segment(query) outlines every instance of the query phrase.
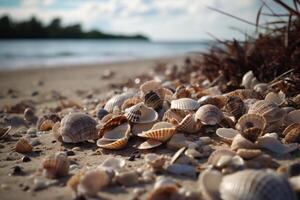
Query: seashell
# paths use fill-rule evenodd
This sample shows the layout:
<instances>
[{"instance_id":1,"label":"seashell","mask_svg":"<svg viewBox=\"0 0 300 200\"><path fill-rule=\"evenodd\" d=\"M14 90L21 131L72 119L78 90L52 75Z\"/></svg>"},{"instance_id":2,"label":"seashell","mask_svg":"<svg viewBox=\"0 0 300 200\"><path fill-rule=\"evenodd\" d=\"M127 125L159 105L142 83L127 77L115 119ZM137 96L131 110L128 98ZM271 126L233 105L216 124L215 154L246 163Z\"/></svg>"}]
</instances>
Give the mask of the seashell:
<instances>
[{"instance_id":1,"label":"seashell","mask_svg":"<svg viewBox=\"0 0 300 200\"><path fill-rule=\"evenodd\" d=\"M200 103L200 107L201 106L208 104L214 105L221 109L225 104L224 101L225 101L225 97L221 96L223 95L215 96L207 96L209 95L201 97L198 101Z\"/></svg>"},{"instance_id":2,"label":"seashell","mask_svg":"<svg viewBox=\"0 0 300 200\"><path fill-rule=\"evenodd\" d=\"M126 100L124 102L121 107L122 110L124 110L137 104L143 101L142 98L138 97L139 96L136 96L129 98Z\"/></svg>"},{"instance_id":3,"label":"seashell","mask_svg":"<svg viewBox=\"0 0 300 200\"><path fill-rule=\"evenodd\" d=\"M235 151L241 148L252 149L256 149L257 147L257 145L252 142L244 137L240 134L237 134L234 138L231 144L231 150Z\"/></svg>"},{"instance_id":4,"label":"seashell","mask_svg":"<svg viewBox=\"0 0 300 200\"><path fill-rule=\"evenodd\" d=\"M183 98L179 99L171 101L171 109L188 110L192 110L190 111L197 110L199 108L200 104L195 100L188 98Z\"/></svg>"},{"instance_id":5,"label":"seashell","mask_svg":"<svg viewBox=\"0 0 300 200\"><path fill-rule=\"evenodd\" d=\"M149 80L151 81L147 81L143 83L140 87L140 89L143 94L144 95L151 91L154 91L162 87L160 82L158 82L154 80Z\"/></svg>"},{"instance_id":6,"label":"seashell","mask_svg":"<svg viewBox=\"0 0 300 200\"><path fill-rule=\"evenodd\" d=\"M226 94L223 95L226 96L235 96L241 98L242 100L249 99L262 99L261 95L253 90L251 89L238 89L236 90L235 90Z\"/></svg>"},{"instance_id":7,"label":"seashell","mask_svg":"<svg viewBox=\"0 0 300 200\"><path fill-rule=\"evenodd\" d=\"M227 142L231 143L232 142L234 137L238 134L240 133L236 130L231 128L219 128L216 130L216 134L221 138Z\"/></svg>"},{"instance_id":8,"label":"seashell","mask_svg":"<svg viewBox=\"0 0 300 200\"><path fill-rule=\"evenodd\" d=\"M191 133L191 134L199 132L202 127L203 126L201 122L197 121L194 114L189 114L184 118L183 118L181 122L176 126L176 130L179 131L186 133Z\"/></svg>"},{"instance_id":9,"label":"seashell","mask_svg":"<svg viewBox=\"0 0 300 200\"><path fill-rule=\"evenodd\" d=\"M234 96L229 96L225 98L225 103L224 107L225 111L233 115L237 121L246 111L246 108L244 104L244 103L241 98Z\"/></svg>"},{"instance_id":10,"label":"seashell","mask_svg":"<svg viewBox=\"0 0 300 200\"><path fill-rule=\"evenodd\" d=\"M155 148L161 145L162 144L164 143L157 140L151 139L149 139L139 145L138 148L138 149L143 150Z\"/></svg>"},{"instance_id":11,"label":"seashell","mask_svg":"<svg viewBox=\"0 0 300 200\"><path fill-rule=\"evenodd\" d=\"M98 137L96 125L97 125L96 121L93 118L86 114L82 113L71 113L67 115L62 119L60 126L57 131L62 138L62 141L68 143L77 143L89 140L97 139Z\"/></svg>"},{"instance_id":12,"label":"seashell","mask_svg":"<svg viewBox=\"0 0 300 200\"><path fill-rule=\"evenodd\" d=\"M57 178L62 177L68 175L69 170L69 166L70 164L66 154L61 152L58 152L56 153L46 157L43 161L42 164L44 171L45 176L48 178Z\"/></svg>"},{"instance_id":13,"label":"seashell","mask_svg":"<svg viewBox=\"0 0 300 200\"><path fill-rule=\"evenodd\" d=\"M235 156L235 152L232 151L227 149L217 149L219 150L215 150L209 157L207 163L215 167L217 167L220 159L225 156L225 157L229 157L230 159Z\"/></svg>"},{"instance_id":14,"label":"seashell","mask_svg":"<svg viewBox=\"0 0 300 200\"><path fill-rule=\"evenodd\" d=\"M255 91L262 94L263 92L264 94L266 90L267 92L269 85L266 83L259 83L255 85L253 89L255 90L253 91Z\"/></svg>"},{"instance_id":15,"label":"seashell","mask_svg":"<svg viewBox=\"0 0 300 200\"><path fill-rule=\"evenodd\" d=\"M283 132L283 136L285 136L284 139L284 143L300 143L300 123L294 123L292 124L287 127L286 128Z\"/></svg>"},{"instance_id":16,"label":"seashell","mask_svg":"<svg viewBox=\"0 0 300 200\"><path fill-rule=\"evenodd\" d=\"M0 139L2 139L6 137L6 135L7 137L12 128L12 126L8 126L6 127L0 127Z\"/></svg>"},{"instance_id":17,"label":"seashell","mask_svg":"<svg viewBox=\"0 0 300 200\"><path fill-rule=\"evenodd\" d=\"M281 90L279 93L271 92L266 95L265 100L278 105L282 105L285 101L286 96Z\"/></svg>"},{"instance_id":18,"label":"seashell","mask_svg":"<svg viewBox=\"0 0 300 200\"><path fill-rule=\"evenodd\" d=\"M156 121L158 118L158 114L155 110L147 106L142 102L138 104L126 109L125 111L125 115L128 119L129 120L134 123L150 123ZM140 114L140 118L139 116Z\"/></svg>"},{"instance_id":19,"label":"seashell","mask_svg":"<svg viewBox=\"0 0 300 200\"><path fill-rule=\"evenodd\" d=\"M154 123L154 122L150 123L140 123L132 124L131 133L134 135L136 135L144 131L150 130L153 127Z\"/></svg>"},{"instance_id":20,"label":"seashell","mask_svg":"<svg viewBox=\"0 0 300 200\"><path fill-rule=\"evenodd\" d=\"M191 177L196 177L196 171L195 167L190 165L191 164L184 164L174 163L170 165L166 168L166 171L172 174L177 175L181 175Z\"/></svg>"},{"instance_id":21,"label":"seashell","mask_svg":"<svg viewBox=\"0 0 300 200\"><path fill-rule=\"evenodd\" d=\"M293 188L294 191L297 192L297 193L299 197L300 187L300 175L297 176L289 178L289 182Z\"/></svg>"},{"instance_id":22,"label":"seashell","mask_svg":"<svg viewBox=\"0 0 300 200\"><path fill-rule=\"evenodd\" d=\"M134 96L135 94L132 92L127 92L117 95L114 96L106 102L104 109L108 111L108 112L112 112L115 107L119 107L120 108L123 104L125 101L126 100Z\"/></svg>"},{"instance_id":23,"label":"seashell","mask_svg":"<svg viewBox=\"0 0 300 200\"><path fill-rule=\"evenodd\" d=\"M33 148L34 147L30 144L28 140L24 138L20 138L16 144L15 147L15 151L19 153L28 153L32 152Z\"/></svg>"},{"instance_id":24,"label":"seashell","mask_svg":"<svg viewBox=\"0 0 300 200\"><path fill-rule=\"evenodd\" d=\"M37 124L37 129L40 131L48 131L52 129L52 128L55 123L60 121L61 120L59 116L56 114L47 114L49 115L44 115L44 116L38 119Z\"/></svg>"},{"instance_id":25,"label":"seashell","mask_svg":"<svg viewBox=\"0 0 300 200\"><path fill-rule=\"evenodd\" d=\"M300 174L300 163L299 161L297 162L298 161L294 162L288 164L282 165L278 168L277 168L276 172L279 174L284 176L288 178L289 177L299 176Z\"/></svg>"},{"instance_id":26,"label":"seashell","mask_svg":"<svg viewBox=\"0 0 300 200\"><path fill-rule=\"evenodd\" d=\"M254 199L258 200L273 199L282 199L297 200L296 196L291 186L288 181L284 178L271 171L263 170L243 170L223 177L223 178L219 187L220 191L221 198L224 200L241 199Z\"/></svg>"},{"instance_id":27,"label":"seashell","mask_svg":"<svg viewBox=\"0 0 300 200\"><path fill-rule=\"evenodd\" d=\"M165 88L160 88L154 91L155 92L156 92L158 96L162 99L166 101L171 102L173 96L173 92L169 89Z\"/></svg>"},{"instance_id":28,"label":"seashell","mask_svg":"<svg viewBox=\"0 0 300 200\"><path fill-rule=\"evenodd\" d=\"M77 192L77 188L79 184L80 180L84 174L84 171L79 171L76 173L68 180L67 185L70 188L74 191Z\"/></svg>"},{"instance_id":29,"label":"seashell","mask_svg":"<svg viewBox=\"0 0 300 200\"><path fill-rule=\"evenodd\" d=\"M101 120L110 113L106 110L102 108L100 108L97 112L97 117L100 121Z\"/></svg>"},{"instance_id":30,"label":"seashell","mask_svg":"<svg viewBox=\"0 0 300 200\"><path fill-rule=\"evenodd\" d=\"M133 186L138 184L139 182L139 174L135 171L128 171L126 172L122 172L116 175L115 179L117 183L123 186Z\"/></svg>"},{"instance_id":31,"label":"seashell","mask_svg":"<svg viewBox=\"0 0 300 200\"><path fill-rule=\"evenodd\" d=\"M148 165L154 168L155 169L162 169L167 160L167 157L165 156L159 155L152 153L145 155L145 157L144 158Z\"/></svg>"},{"instance_id":32,"label":"seashell","mask_svg":"<svg viewBox=\"0 0 300 200\"><path fill-rule=\"evenodd\" d=\"M151 91L146 94L145 93L144 99L145 105L154 109L154 110L158 110L162 108L163 103L163 99L155 92L153 91Z\"/></svg>"},{"instance_id":33,"label":"seashell","mask_svg":"<svg viewBox=\"0 0 300 200\"><path fill-rule=\"evenodd\" d=\"M261 155L262 153L262 151L258 149L245 149L241 148L237 150L237 155L238 155L243 158L246 159L251 159Z\"/></svg>"},{"instance_id":34,"label":"seashell","mask_svg":"<svg viewBox=\"0 0 300 200\"><path fill-rule=\"evenodd\" d=\"M199 120L204 124L211 125L215 125L219 123L224 117L224 116L220 109L217 107L216 106L207 104L208 105L201 106L197 111L195 115L195 118Z\"/></svg>"},{"instance_id":35,"label":"seashell","mask_svg":"<svg viewBox=\"0 0 300 200\"><path fill-rule=\"evenodd\" d=\"M128 142L129 138L128 137L124 137L119 139L113 140L102 138L98 139L97 142L97 146L101 148L113 150L117 150L125 148Z\"/></svg>"},{"instance_id":36,"label":"seashell","mask_svg":"<svg viewBox=\"0 0 300 200\"><path fill-rule=\"evenodd\" d=\"M300 123L300 109L296 109L298 110L294 110L290 112L286 115L284 119L284 123L288 125L294 123Z\"/></svg>"},{"instance_id":37,"label":"seashell","mask_svg":"<svg viewBox=\"0 0 300 200\"><path fill-rule=\"evenodd\" d=\"M282 144L277 138L277 134L275 133L268 133L263 136L257 138L257 145L262 148L267 149L273 152L281 155L289 153L299 148L297 143L286 144Z\"/></svg>"},{"instance_id":38,"label":"seashell","mask_svg":"<svg viewBox=\"0 0 300 200\"><path fill-rule=\"evenodd\" d=\"M258 114L245 114L239 119L236 125L236 129L239 130L244 137L253 142L256 141L257 137L262 133L263 133L266 127L266 121L264 117Z\"/></svg>"},{"instance_id":39,"label":"seashell","mask_svg":"<svg viewBox=\"0 0 300 200\"><path fill-rule=\"evenodd\" d=\"M110 157L103 161L103 163L98 167L105 168L111 168L117 171L121 170L126 164L126 161L124 159L120 159L112 157Z\"/></svg>"},{"instance_id":40,"label":"seashell","mask_svg":"<svg viewBox=\"0 0 300 200\"><path fill-rule=\"evenodd\" d=\"M86 172L80 179L77 190L78 190L78 193L82 195L92 196L96 196L96 195L101 189L109 184L109 177L106 171L102 170L97 168L98 169L93 169Z\"/></svg>"},{"instance_id":41,"label":"seashell","mask_svg":"<svg viewBox=\"0 0 300 200\"><path fill-rule=\"evenodd\" d=\"M247 89L251 88L252 80L254 77L253 71L247 71L249 72L245 73L242 79L242 81L241 85L245 87Z\"/></svg>"},{"instance_id":42,"label":"seashell","mask_svg":"<svg viewBox=\"0 0 300 200\"><path fill-rule=\"evenodd\" d=\"M183 200L183 197L180 196L178 186L171 184L172 185L168 185L154 188L148 195L146 199L147 200L157 200L170 199L179 200Z\"/></svg>"},{"instance_id":43,"label":"seashell","mask_svg":"<svg viewBox=\"0 0 300 200\"><path fill-rule=\"evenodd\" d=\"M176 132L176 128L171 124L167 122L159 122L155 124L149 131L145 131L137 135L140 137L142 137L157 140L163 142L164 142L170 139L175 133Z\"/></svg>"},{"instance_id":44,"label":"seashell","mask_svg":"<svg viewBox=\"0 0 300 200\"><path fill-rule=\"evenodd\" d=\"M286 114L284 110L277 106L279 105L275 104L265 100L262 100L258 101L251 106L250 107L248 113L251 114L259 114L263 116L266 119L267 123L275 122L280 120L284 118L285 114Z\"/></svg>"},{"instance_id":45,"label":"seashell","mask_svg":"<svg viewBox=\"0 0 300 200\"><path fill-rule=\"evenodd\" d=\"M29 122L36 123L36 122L38 118L36 117L34 112L33 109L29 108L26 108L24 112L24 119Z\"/></svg>"},{"instance_id":46,"label":"seashell","mask_svg":"<svg viewBox=\"0 0 300 200\"><path fill-rule=\"evenodd\" d=\"M173 135L169 141L168 140L167 147L170 149L175 150L179 149L183 147L188 147L189 143L187 140L187 138L182 134L178 134L180 133Z\"/></svg>"},{"instance_id":47,"label":"seashell","mask_svg":"<svg viewBox=\"0 0 300 200\"><path fill-rule=\"evenodd\" d=\"M204 199L211 200L221 199L218 197L220 196L219 191L219 186L222 180L222 175L220 171L209 169L205 169L200 175L198 180L201 193L203 195Z\"/></svg>"},{"instance_id":48,"label":"seashell","mask_svg":"<svg viewBox=\"0 0 300 200\"><path fill-rule=\"evenodd\" d=\"M182 121L184 117L190 113L191 113L191 111L183 110L174 109L170 109L165 112L162 120L165 121L172 123L177 125L178 124Z\"/></svg>"},{"instance_id":49,"label":"seashell","mask_svg":"<svg viewBox=\"0 0 300 200\"><path fill-rule=\"evenodd\" d=\"M188 90L187 90L185 86L181 85L177 87L173 96L175 100L176 99L185 98L190 98L191 96L191 92Z\"/></svg>"}]
</instances>

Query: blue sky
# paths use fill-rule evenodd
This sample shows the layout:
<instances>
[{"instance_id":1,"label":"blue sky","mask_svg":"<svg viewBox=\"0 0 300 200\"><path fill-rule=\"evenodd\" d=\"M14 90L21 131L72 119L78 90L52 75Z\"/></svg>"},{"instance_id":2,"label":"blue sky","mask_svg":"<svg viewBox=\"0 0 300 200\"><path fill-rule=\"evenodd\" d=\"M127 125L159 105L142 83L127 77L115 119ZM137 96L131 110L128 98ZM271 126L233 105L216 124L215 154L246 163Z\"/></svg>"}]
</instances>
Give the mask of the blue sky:
<instances>
[{"instance_id":1,"label":"blue sky","mask_svg":"<svg viewBox=\"0 0 300 200\"><path fill-rule=\"evenodd\" d=\"M81 23L84 29L97 29L109 32L128 34L142 33L147 35L154 40L198 40L210 38L207 32L211 33L221 39L242 38L245 36L229 27L238 27L242 32L252 33L254 28L246 24L220 14L207 8L209 6L228 12L250 21L255 22L257 12L261 4L262 0L0 0L0 15L8 14L13 18L17 20L27 19L34 15L45 23L49 23L54 17L61 17L64 24ZM263 0L274 10L281 12L272 2L272 0ZM264 17L262 21L268 20ZM267 12L266 7L263 11Z\"/></svg>"}]
</instances>

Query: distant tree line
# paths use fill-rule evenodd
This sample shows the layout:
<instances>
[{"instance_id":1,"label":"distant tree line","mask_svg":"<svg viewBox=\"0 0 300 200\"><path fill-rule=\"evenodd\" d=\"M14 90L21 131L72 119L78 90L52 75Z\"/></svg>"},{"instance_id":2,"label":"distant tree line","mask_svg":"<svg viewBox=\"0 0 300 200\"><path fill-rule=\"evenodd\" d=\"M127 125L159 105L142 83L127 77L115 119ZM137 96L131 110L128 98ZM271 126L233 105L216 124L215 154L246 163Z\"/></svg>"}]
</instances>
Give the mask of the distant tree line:
<instances>
[{"instance_id":1,"label":"distant tree line","mask_svg":"<svg viewBox=\"0 0 300 200\"><path fill-rule=\"evenodd\" d=\"M96 30L87 31L83 31L80 24L75 24L66 26L62 26L60 18L56 18L51 21L48 25L44 25L41 21L34 17L33 17L27 21L22 21L18 22L14 21L8 16L2 16L0 19L0 39L137 39L148 40L148 38L142 35L119 35L106 33Z\"/></svg>"}]
</instances>

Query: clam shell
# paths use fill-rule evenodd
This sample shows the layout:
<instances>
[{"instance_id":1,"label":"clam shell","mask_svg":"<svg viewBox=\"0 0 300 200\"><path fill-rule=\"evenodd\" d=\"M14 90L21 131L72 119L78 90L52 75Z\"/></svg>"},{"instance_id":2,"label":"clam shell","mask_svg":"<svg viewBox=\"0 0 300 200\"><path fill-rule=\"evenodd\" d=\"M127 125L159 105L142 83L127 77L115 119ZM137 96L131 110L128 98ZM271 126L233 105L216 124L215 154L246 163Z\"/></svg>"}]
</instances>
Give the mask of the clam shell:
<instances>
[{"instance_id":1,"label":"clam shell","mask_svg":"<svg viewBox=\"0 0 300 200\"><path fill-rule=\"evenodd\" d=\"M238 97L234 96L229 96L225 98L225 103L224 107L225 111L233 115L237 121L246 111L246 108L242 99Z\"/></svg>"},{"instance_id":2,"label":"clam shell","mask_svg":"<svg viewBox=\"0 0 300 200\"><path fill-rule=\"evenodd\" d=\"M222 157L227 156L225 157L229 157L231 158L235 156L235 152L232 151L227 149L217 149L219 150L215 150L209 157L207 163L215 167L218 165L219 161L221 158Z\"/></svg>"},{"instance_id":3,"label":"clam shell","mask_svg":"<svg viewBox=\"0 0 300 200\"><path fill-rule=\"evenodd\" d=\"M61 124L61 125L58 131L59 131L62 138L63 142L70 143L77 143L89 140L97 139L98 138L97 129L96 127L97 123L93 118L86 114L82 113L72 113L67 115L62 119Z\"/></svg>"},{"instance_id":4,"label":"clam shell","mask_svg":"<svg viewBox=\"0 0 300 200\"><path fill-rule=\"evenodd\" d=\"M235 151L241 148L252 149L256 149L257 147L257 145L253 143L249 140L248 140L241 135L242 134L237 134L234 138L231 144L231 150Z\"/></svg>"},{"instance_id":5,"label":"clam shell","mask_svg":"<svg viewBox=\"0 0 300 200\"><path fill-rule=\"evenodd\" d=\"M131 132L132 134L136 135L143 132L143 131L147 131L151 129L153 127L154 123L154 122L152 123L137 123L132 125Z\"/></svg>"},{"instance_id":6,"label":"clam shell","mask_svg":"<svg viewBox=\"0 0 300 200\"><path fill-rule=\"evenodd\" d=\"M275 122L281 120L285 117L285 111L279 107L278 106L278 105L265 100L262 100L258 101L250 106L248 113L251 114L259 114L263 116L266 119L267 123Z\"/></svg>"},{"instance_id":7,"label":"clam shell","mask_svg":"<svg viewBox=\"0 0 300 200\"><path fill-rule=\"evenodd\" d=\"M216 170L207 169L200 174L198 182L199 182L200 189L202 196L203 194L204 199L210 200L214 200L219 199L220 194L219 193L219 186L222 180L222 173Z\"/></svg>"},{"instance_id":8,"label":"clam shell","mask_svg":"<svg viewBox=\"0 0 300 200\"><path fill-rule=\"evenodd\" d=\"M153 91L151 91L146 94L145 93L144 99L145 105L149 107L151 107L156 110L160 110L158 109L162 108L163 103L163 99L155 92Z\"/></svg>"},{"instance_id":9,"label":"clam shell","mask_svg":"<svg viewBox=\"0 0 300 200\"><path fill-rule=\"evenodd\" d=\"M190 98L191 96L191 92L188 90L187 90L185 86L181 85L177 87L173 96L175 100L176 99L185 98Z\"/></svg>"},{"instance_id":10,"label":"clam shell","mask_svg":"<svg viewBox=\"0 0 300 200\"><path fill-rule=\"evenodd\" d=\"M184 117L190 113L191 113L191 111L183 110L174 109L170 109L165 112L162 120L165 121L169 122L173 124L178 124L182 121Z\"/></svg>"},{"instance_id":11,"label":"clam shell","mask_svg":"<svg viewBox=\"0 0 300 200\"><path fill-rule=\"evenodd\" d=\"M242 199L254 199L258 200L273 199L280 199L297 200L296 196L291 186L288 181L284 178L271 171L259 170L242 170L244 171L237 172L233 174L225 176L222 180L220 186L220 195L223 200Z\"/></svg>"},{"instance_id":12,"label":"clam shell","mask_svg":"<svg viewBox=\"0 0 300 200\"><path fill-rule=\"evenodd\" d=\"M240 133L236 130L231 128L219 128L216 130L216 134L221 138L227 142L231 143L236 135Z\"/></svg>"},{"instance_id":13,"label":"clam shell","mask_svg":"<svg viewBox=\"0 0 300 200\"><path fill-rule=\"evenodd\" d=\"M257 145L262 148L267 149L275 153L280 154L280 155L289 153L299 148L297 143L286 144L282 144L277 138L277 134L275 133L268 133L263 136L257 138Z\"/></svg>"},{"instance_id":14,"label":"clam shell","mask_svg":"<svg viewBox=\"0 0 300 200\"><path fill-rule=\"evenodd\" d=\"M101 148L115 150L119 150L125 148L128 143L128 141L129 137L125 137L118 139L113 139L115 140L111 139L101 138L97 140L97 146Z\"/></svg>"},{"instance_id":15,"label":"clam shell","mask_svg":"<svg viewBox=\"0 0 300 200\"><path fill-rule=\"evenodd\" d=\"M2 128L4 127L0 127L0 139L4 138L8 135L12 128L12 126L8 126L6 127Z\"/></svg>"},{"instance_id":16,"label":"clam shell","mask_svg":"<svg viewBox=\"0 0 300 200\"><path fill-rule=\"evenodd\" d=\"M199 120L204 124L211 125L215 125L219 123L224 117L224 116L220 109L217 107L213 105L207 104L208 105L201 106L197 111L195 115L195 118Z\"/></svg>"},{"instance_id":17,"label":"clam shell","mask_svg":"<svg viewBox=\"0 0 300 200\"><path fill-rule=\"evenodd\" d=\"M140 86L140 89L144 95L151 91L154 91L162 87L160 82L158 82L154 80L149 80L151 81L147 81Z\"/></svg>"},{"instance_id":18,"label":"clam shell","mask_svg":"<svg viewBox=\"0 0 300 200\"><path fill-rule=\"evenodd\" d=\"M115 116L110 119L103 124L103 125L99 131L99 137L102 137L105 133L110 131L121 125L125 123L126 124L128 124L128 120L125 116L121 115L117 116ZM128 132L131 130L127 131Z\"/></svg>"},{"instance_id":19,"label":"clam shell","mask_svg":"<svg viewBox=\"0 0 300 200\"><path fill-rule=\"evenodd\" d=\"M293 124L292 124L287 127L286 128L283 132L284 138L284 143L300 143L300 123L295 123Z\"/></svg>"},{"instance_id":20,"label":"clam shell","mask_svg":"<svg viewBox=\"0 0 300 200\"><path fill-rule=\"evenodd\" d=\"M271 92L266 95L265 100L269 101L270 102L274 103L278 105L282 105L285 101L286 96L281 90L279 93Z\"/></svg>"},{"instance_id":21,"label":"clam shell","mask_svg":"<svg viewBox=\"0 0 300 200\"><path fill-rule=\"evenodd\" d=\"M245 149L241 148L237 150L237 155L238 155L243 158L246 159L251 159L261 155L262 153L262 151L258 149Z\"/></svg>"},{"instance_id":22,"label":"clam shell","mask_svg":"<svg viewBox=\"0 0 300 200\"><path fill-rule=\"evenodd\" d=\"M113 96L113 97L106 102L104 109L108 111L108 112L112 112L115 107L117 107L121 108L121 107L125 101L126 100L134 96L135 94L132 92L125 92L125 93Z\"/></svg>"},{"instance_id":23,"label":"clam shell","mask_svg":"<svg viewBox=\"0 0 300 200\"><path fill-rule=\"evenodd\" d=\"M142 102L138 104L126 109L125 112L125 116L128 117L129 120L135 123L150 123L156 121L158 118L158 114L155 110L147 106ZM140 117L137 116L140 114ZM135 116L137 117L134 117Z\"/></svg>"},{"instance_id":24,"label":"clam shell","mask_svg":"<svg viewBox=\"0 0 300 200\"><path fill-rule=\"evenodd\" d=\"M267 92L269 85L266 83L259 83L254 86L254 91L255 91L262 94L263 92L264 94L266 90Z\"/></svg>"},{"instance_id":25,"label":"clam shell","mask_svg":"<svg viewBox=\"0 0 300 200\"><path fill-rule=\"evenodd\" d=\"M20 138L16 144L15 147L15 151L19 153L28 153L32 152L33 148L34 147L30 144L28 140L24 138Z\"/></svg>"},{"instance_id":26,"label":"clam shell","mask_svg":"<svg viewBox=\"0 0 300 200\"><path fill-rule=\"evenodd\" d=\"M245 87L247 89L251 88L252 80L254 77L253 71L247 71L249 72L245 73L242 79L242 81L241 85Z\"/></svg>"},{"instance_id":27,"label":"clam shell","mask_svg":"<svg viewBox=\"0 0 300 200\"><path fill-rule=\"evenodd\" d=\"M121 107L122 110L124 110L137 104L143 101L142 98L138 97L139 96L136 96L129 98L126 100L124 102Z\"/></svg>"},{"instance_id":28,"label":"clam shell","mask_svg":"<svg viewBox=\"0 0 300 200\"><path fill-rule=\"evenodd\" d=\"M150 149L160 146L162 143L163 145L163 143L157 140L151 139L149 139L139 145L138 148L138 149L143 150Z\"/></svg>"},{"instance_id":29,"label":"clam shell","mask_svg":"<svg viewBox=\"0 0 300 200\"><path fill-rule=\"evenodd\" d=\"M190 111L197 110L199 108L200 104L195 100L188 98L183 98L179 99L171 101L171 109L188 110L192 110Z\"/></svg>"},{"instance_id":30,"label":"clam shell","mask_svg":"<svg viewBox=\"0 0 300 200\"><path fill-rule=\"evenodd\" d=\"M138 134L139 137L142 137L157 140L163 142L164 142L168 140L175 134L176 130L176 128L171 124L167 122L159 122L155 124L154 125L150 130L142 132L143 133Z\"/></svg>"},{"instance_id":31,"label":"clam shell","mask_svg":"<svg viewBox=\"0 0 300 200\"><path fill-rule=\"evenodd\" d=\"M48 156L43 160L42 164L44 171L46 177L51 178L57 178L62 177L68 175L69 170L69 166L70 164L68 159L65 153L59 152L56 153Z\"/></svg>"},{"instance_id":32,"label":"clam shell","mask_svg":"<svg viewBox=\"0 0 300 200\"><path fill-rule=\"evenodd\" d=\"M284 123L288 125L294 123L300 123L300 109L296 109L298 110L294 110L290 112L286 115L284 119Z\"/></svg>"},{"instance_id":33,"label":"clam shell","mask_svg":"<svg viewBox=\"0 0 300 200\"><path fill-rule=\"evenodd\" d=\"M202 127L203 126L201 122L197 121L194 114L189 114L176 126L176 130L179 131L186 133L191 133L191 134L199 132Z\"/></svg>"}]
</instances>

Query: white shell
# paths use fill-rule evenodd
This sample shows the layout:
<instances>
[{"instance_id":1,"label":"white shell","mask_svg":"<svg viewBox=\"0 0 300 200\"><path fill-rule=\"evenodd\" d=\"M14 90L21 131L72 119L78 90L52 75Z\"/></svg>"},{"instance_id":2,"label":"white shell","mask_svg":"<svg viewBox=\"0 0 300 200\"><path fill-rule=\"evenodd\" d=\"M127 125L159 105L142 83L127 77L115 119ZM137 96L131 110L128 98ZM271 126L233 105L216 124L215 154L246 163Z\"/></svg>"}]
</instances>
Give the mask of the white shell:
<instances>
[{"instance_id":1,"label":"white shell","mask_svg":"<svg viewBox=\"0 0 300 200\"><path fill-rule=\"evenodd\" d=\"M245 138L240 134L237 134L234 138L231 145L231 150L235 150L233 151L240 149L240 148L253 149L257 148L257 145L253 143Z\"/></svg>"},{"instance_id":2,"label":"white shell","mask_svg":"<svg viewBox=\"0 0 300 200\"><path fill-rule=\"evenodd\" d=\"M108 112L112 112L115 107L117 107L121 108L121 107L125 100L127 100L129 98L133 97L135 94L132 92L125 92L125 93L113 96L113 97L106 102L104 109L108 111Z\"/></svg>"},{"instance_id":3,"label":"white shell","mask_svg":"<svg viewBox=\"0 0 300 200\"><path fill-rule=\"evenodd\" d=\"M296 196L291 186L288 181L284 178L278 175L274 172L261 170L242 170L244 171L237 172L223 177L222 181L220 185L220 195L223 200L248 200L252 199L259 200L269 200L273 199L284 200L297 200Z\"/></svg>"},{"instance_id":4,"label":"white shell","mask_svg":"<svg viewBox=\"0 0 300 200\"><path fill-rule=\"evenodd\" d=\"M171 101L171 109L188 110L196 110L198 109L200 105L196 100L188 98L182 98L175 100Z\"/></svg>"},{"instance_id":5,"label":"white shell","mask_svg":"<svg viewBox=\"0 0 300 200\"><path fill-rule=\"evenodd\" d=\"M278 105L282 105L285 101L285 99L286 95L281 91L279 93L271 92L266 95L265 100L269 101L270 102L274 103Z\"/></svg>"},{"instance_id":6,"label":"white shell","mask_svg":"<svg viewBox=\"0 0 300 200\"><path fill-rule=\"evenodd\" d=\"M218 136L226 141L232 142L234 137L238 134L240 133L236 130L231 128L218 128L216 131L216 133Z\"/></svg>"},{"instance_id":7,"label":"white shell","mask_svg":"<svg viewBox=\"0 0 300 200\"><path fill-rule=\"evenodd\" d=\"M158 113L152 108L148 107L142 102L141 102L129 108L125 109L125 116L132 111L135 110L135 111L138 110L140 111L140 116L138 120L134 121L134 123L150 123L156 121L158 118Z\"/></svg>"},{"instance_id":8,"label":"white shell","mask_svg":"<svg viewBox=\"0 0 300 200\"><path fill-rule=\"evenodd\" d=\"M204 199L211 200L219 199L219 186L222 180L222 173L216 170L207 169L201 173L198 180L201 192L204 198Z\"/></svg>"},{"instance_id":9,"label":"white shell","mask_svg":"<svg viewBox=\"0 0 300 200\"><path fill-rule=\"evenodd\" d=\"M247 71L249 72L245 73L242 79L242 83L241 85L245 87L247 89L251 88L252 79L254 78L254 75L252 71Z\"/></svg>"},{"instance_id":10,"label":"white shell","mask_svg":"<svg viewBox=\"0 0 300 200\"><path fill-rule=\"evenodd\" d=\"M200 120L203 124L211 125L215 125L219 123L224 117L223 113L222 112L219 108L215 106L210 104L206 104L206 105L201 106L197 111L195 115L196 119Z\"/></svg>"}]
</instances>

